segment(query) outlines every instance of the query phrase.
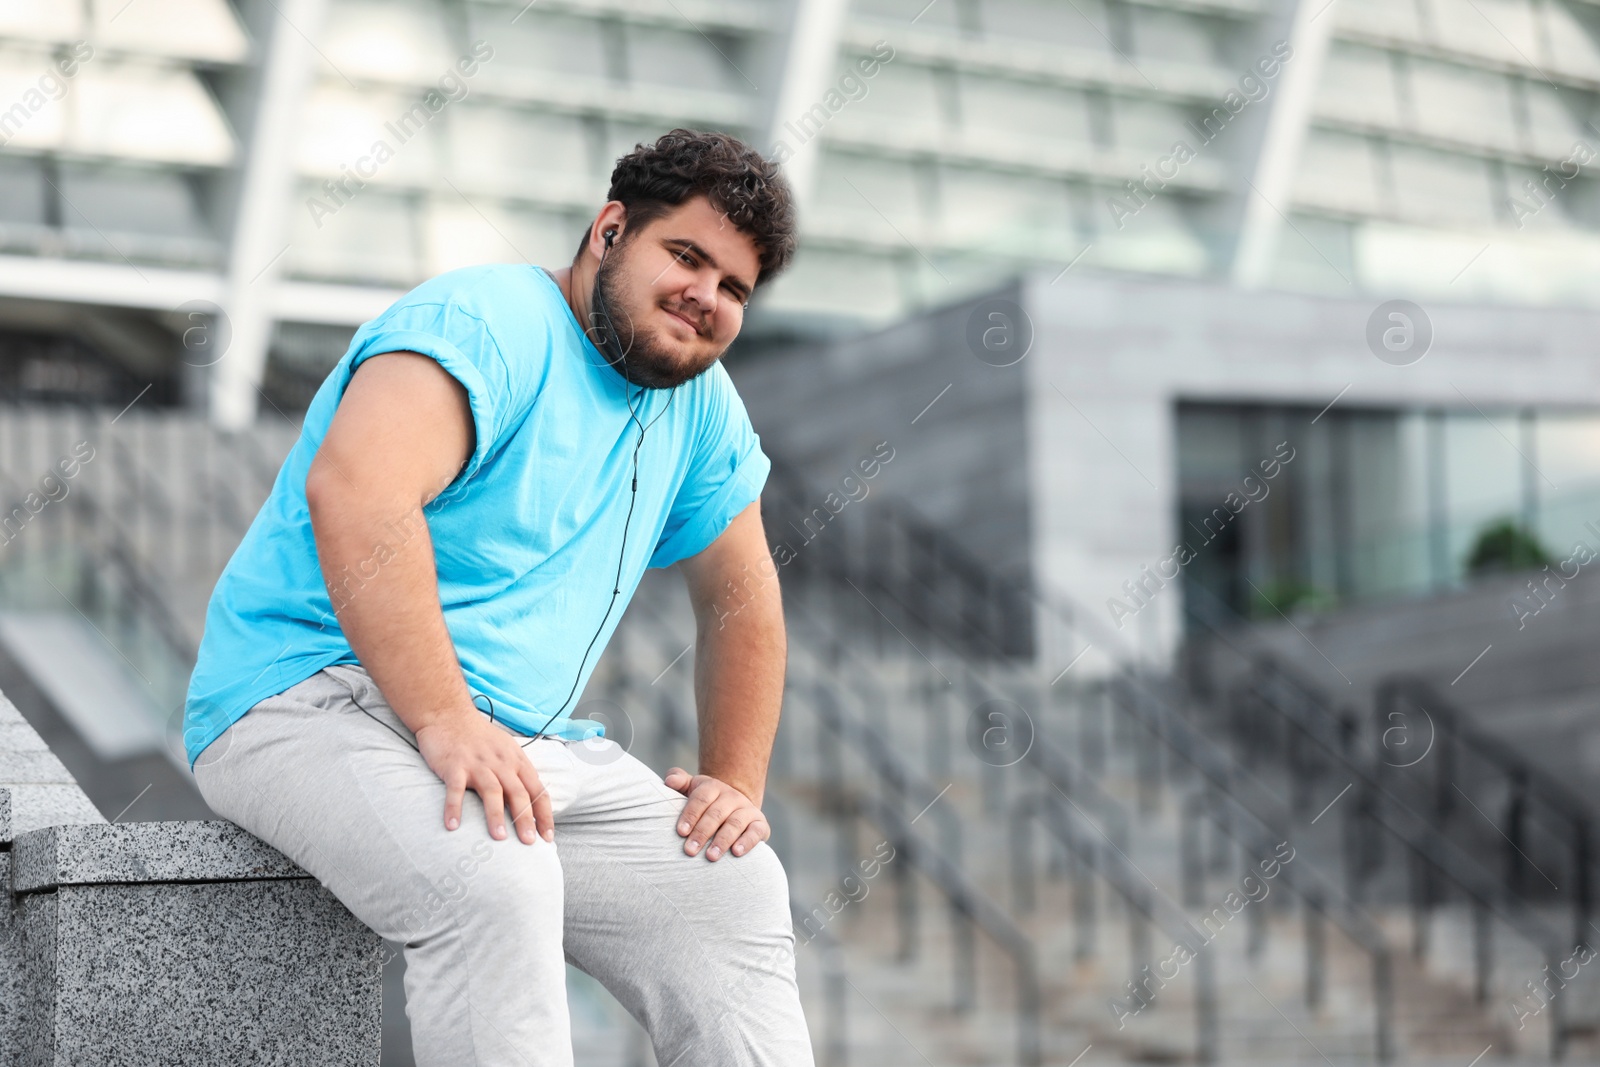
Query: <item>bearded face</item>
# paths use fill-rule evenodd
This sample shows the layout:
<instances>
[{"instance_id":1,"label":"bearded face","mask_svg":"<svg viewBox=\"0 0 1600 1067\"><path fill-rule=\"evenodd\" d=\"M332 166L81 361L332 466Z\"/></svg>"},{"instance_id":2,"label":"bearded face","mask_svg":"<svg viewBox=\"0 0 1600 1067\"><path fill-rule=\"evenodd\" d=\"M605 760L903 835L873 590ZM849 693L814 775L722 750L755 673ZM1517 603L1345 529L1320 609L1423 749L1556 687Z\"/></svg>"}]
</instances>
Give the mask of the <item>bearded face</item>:
<instances>
[{"instance_id":1,"label":"bearded face","mask_svg":"<svg viewBox=\"0 0 1600 1067\"><path fill-rule=\"evenodd\" d=\"M614 369L632 383L652 389L670 388L698 377L721 357L742 326L743 307L758 264L753 242L733 228L700 197L634 231L626 231L601 257L590 299L589 336Z\"/></svg>"}]
</instances>

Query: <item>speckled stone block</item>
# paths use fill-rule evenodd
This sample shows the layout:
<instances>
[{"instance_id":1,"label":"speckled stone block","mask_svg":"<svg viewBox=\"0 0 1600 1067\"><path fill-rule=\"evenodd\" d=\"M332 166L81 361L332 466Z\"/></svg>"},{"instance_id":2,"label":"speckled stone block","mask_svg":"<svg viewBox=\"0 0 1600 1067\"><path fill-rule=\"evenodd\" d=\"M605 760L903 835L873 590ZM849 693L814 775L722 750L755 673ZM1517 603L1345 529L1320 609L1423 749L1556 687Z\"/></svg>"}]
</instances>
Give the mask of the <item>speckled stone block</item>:
<instances>
[{"instance_id":1,"label":"speckled stone block","mask_svg":"<svg viewBox=\"0 0 1600 1067\"><path fill-rule=\"evenodd\" d=\"M17 1053L23 1046L20 1028L23 1015L23 969L17 899L9 892L0 891L0 1065L11 1067ZM8 886L10 881L10 854L0 850L0 887ZM5 791L0 789L0 802L5 796Z\"/></svg>"},{"instance_id":2,"label":"speckled stone block","mask_svg":"<svg viewBox=\"0 0 1600 1067\"><path fill-rule=\"evenodd\" d=\"M288 1067L376 1067L381 1050L382 942L320 884L277 851L227 821L109 824L27 722L0 694L0 1067L95 1067L266 1064Z\"/></svg>"},{"instance_id":3,"label":"speckled stone block","mask_svg":"<svg viewBox=\"0 0 1600 1067\"><path fill-rule=\"evenodd\" d=\"M288 1067L374 1067L379 1063L381 1032L381 942L314 879L296 879L192 884L68 885L51 892L23 894L27 980L37 998L24 1025L22 1062L34 1067L94 1064L98 1067L188 1067L200 1064L270 1064Z\"/></svg>"},{"instance_id":4,"label":"speckled stone block","mask_svg":"<svg viewBox=\"0 0 1600 1067\"><path fill-rule=\"evenodd\" d=\"M10 1051L11 1061L21 1067L30 1067L51 1061L37 1058L35 1052L45 1048L47 1038L46 1023L55 954L55 942L57 901L54 893L14 898L15 937L20 961L17 999L18 1013L11 1029L17 1043Z\"/></svg>"},{"instance_id":5,"label":"speckled stone block","mask_svg":"<svg viewBox=\"0 0 1600 1067\"><path fill-rule=\"evenodd\" d=\"M56 826L20 834L13 844L15 892L24 893L77 884L183 882L309 877L305 872L278 851L228 821L200 821Z\"/></svg>"}]
</instances>

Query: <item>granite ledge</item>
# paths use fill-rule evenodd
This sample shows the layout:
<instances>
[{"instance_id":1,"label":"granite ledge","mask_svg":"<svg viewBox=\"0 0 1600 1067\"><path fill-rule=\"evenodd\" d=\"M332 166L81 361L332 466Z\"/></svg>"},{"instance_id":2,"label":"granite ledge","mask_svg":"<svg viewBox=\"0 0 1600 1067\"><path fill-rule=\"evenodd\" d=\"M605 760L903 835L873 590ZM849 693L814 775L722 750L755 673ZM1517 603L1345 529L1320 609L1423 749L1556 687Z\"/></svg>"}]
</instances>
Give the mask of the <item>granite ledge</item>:
<instances>
[{"instance_id":1,"label":"granite ledge","mask_svg":"<svg viewBox=\"0 0 1600 1067\"><path fill-rule=\"evenodd\" d=\"M12 748L0 747L0 784L76 784L75 780L57 757L43 743L22 745L28 741L38 741L38 735L30 728L24 727L20 729L10 728L5 732L12 737L0 737L0 745L11 744Z\"/></svg>"},{"instance_id":2,"label":"granite ledge","mask_svg":"<svg viewBox=\"0 0 1600 1067\"><path fill-rule=\"evenodd\" d=\"M76 784L28 784L0 783L0 795L6 795L10 811L9 822L0 821L0 849L8 849L15 838L29 831L60 824L106 824L105 818Z\"/></svg>"},{"instance_id":3,"label":"granite ledge","mask_svg":"<svg viewBox=\"0 0 1600 1067\"><path fill-rule=\"evenodd\" d=\"M17 893L45 891L69 885L161 883L304 879L312 876L273 848L228 821L58 825L22 833L12 842L13 891Z\"/></svg>"}]
</instances>

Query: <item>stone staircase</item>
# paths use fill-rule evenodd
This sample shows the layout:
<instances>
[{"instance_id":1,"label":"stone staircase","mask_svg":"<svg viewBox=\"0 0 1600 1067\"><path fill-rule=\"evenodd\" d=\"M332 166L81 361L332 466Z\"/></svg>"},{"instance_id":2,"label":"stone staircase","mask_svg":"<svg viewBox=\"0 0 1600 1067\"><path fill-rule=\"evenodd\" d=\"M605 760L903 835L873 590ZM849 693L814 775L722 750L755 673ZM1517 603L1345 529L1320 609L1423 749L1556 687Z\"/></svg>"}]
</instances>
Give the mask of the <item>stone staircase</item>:
<instances>
[{"instance_id":1,"label":"stone staircase","mask_svg":"<svg viewBox=\"0 0 1600 1067\"><path fill-rule=\"evenodd\" d=\"M1464 1067L1486 1051L1498 1063L1540 1060L1555 1052L1551 1019L1563 1014L1568 1053L1593 1054L1593 984L1577 982L1519 1030L1509 1006L1551 957L1531 928L1563 928L1561 915L1530 903L1512 924L1496 912L1488 921L1492 965L1480 981L1482 910L1447 894L1418 908L1404 848L1391 844L1384 863L1352 880L1347 809L1360 797L1329 769L1310 777L1280 752L1263 761L1225 725L1226 712L1172 679L1141 673L1094 635L1015 626L1014 599L990 611L961 598L989 577L923 560L941 586L916 603L876 577L899 563L871 553L884 528L843 516L783 576L790 637L790 683L770 777L768 812L790 878L801 981L819 1064L1091 1064L1100 1060L1295 1063L1439 1062ZM78 510L49 504L0 559L3 607L68 603L125 650L158 692L164 655L178 662L215 576L293 439L292 427L229 441L203 427L150 425L0 411L0 472L20 487L28 470L95 432L97 454L74 481ZM609 734L657 769L694 761L693 616L675 575L649 574L575 712L607 722ZM579 1064L645 1067L653 1062L644 1035L598 985L573 971L569 983ZM384 1063L405 1064L403 1016L390 998ZM1273 879L1244 880L1282 841L1296 851ZM939 614L970 623L957 638L921 623ZM123 458L102 484L88 474L121 447ZM1177 943L1206 948L1168 968ZM5 446L12 440L30 441L27 458Z\"/></svg>"},{"instance_id":2,"label":"stone staircase","mask_svg":"<svg viewBox=\"0 0 1600 1067\"><path fill-rule=\"evenodd\" d=\"M1011 813L1043 788L1025 758L1007 767L983 762L984 750L970 748L951 705L960 703L952 684L932 703L926 698L929 675L941 668L919 658L833 657L798 620L808 610L790 594L790 692L770 789L789 810L775 830L800 910L842 889L847 856L868 857L884 831L828 794L830 785L854 798L889 788L848 745L828 745L813 679L829 678L857 721L870 723L923 784L903 786L903 809L918 817L929 846L949 846L932 812L947 812L960 830L960 866L984 899L1014 922L1032 948L1042 995L1041 1063L1068 1064L1091 1043L1104 1054L1132 1060L1190 1060L1206 1040L1213 1059L1276 1062L1324 1055L1360 1063L1377 1057L1372 954L1331 929L1308 935L1304 904L1284 879L1218 930L1209 945L1216 1011L1210 1024L1198 1019L1197 961L1186 962L1143 1010L1116 1012L1113 999L1132 1007L1127 983L1172 954L1174 923L1204 929L1201 917L1222 904L1254 858L1225 819L1199 835L1203 873L1197 880L1181 872L1185 811L1205 806L1200 781L1170 760L1152 804L1132 744L1109 744L1105 766L1064 799L1082 849L1099 852L1098 864L1052 844L1032 907L1019 906ZM919 871L906 876L920 886L910 958L900 930L901 884L883 876L837 917L850 985L846 1046L853 1062L905 1056L940 1064L1016 1062L1018 1014L1014 961L985 938L966 933ZM1392 951L1387 991L1402 1056L1475 1055L1487 1045L1508 1048L1505 1027L1455 981ZM692 635L691 615L674 585L663 582L641 589L612 650L632 668L611 675L613 700L642 723L661 699L691 707L687 671L666 668ZM1103 692L1091 684L1029 705L1040 745L1083 737L1105 713ZM959 1005L956 965L965 942L975 943L975 1003ZM1296 834L1295 871L1313 871L1323 844ZM1322 944L1315 1007L1307 1007L1307 941ZM1388 943L1403 919L1379 908L1371 922ZM960 679L964 668L955 658L942 661L944 673ZM637 732L639 756L656 761L648 739ZM819 765L829 752L843 758L838 769ZM1010 691L1038 684L1021 672ZM1322 877L1321 893L1336 894L1334 877ZM1112 876L1120 857L1125 877Z\"/></svg>"}]
</instances>

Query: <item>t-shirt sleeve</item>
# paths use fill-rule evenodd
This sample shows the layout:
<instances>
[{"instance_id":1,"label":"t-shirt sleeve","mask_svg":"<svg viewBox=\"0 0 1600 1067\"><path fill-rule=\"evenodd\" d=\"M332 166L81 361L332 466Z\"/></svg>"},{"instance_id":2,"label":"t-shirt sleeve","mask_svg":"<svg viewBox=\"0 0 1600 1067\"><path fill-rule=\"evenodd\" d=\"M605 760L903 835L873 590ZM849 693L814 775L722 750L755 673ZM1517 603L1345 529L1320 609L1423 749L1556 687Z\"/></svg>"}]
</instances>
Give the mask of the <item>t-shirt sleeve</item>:
<instances>
[{"instance_id":1,"label":"t-shirt sleeve","mask_svg":"<svg viewBox=\"0 0 1600 1067\"><path fill-rule=\"evenodd\" d=\"M707 371L708 396L689 469L668 513L668 519L648 566L662 568L703 551L724 531L734 517L759 498L772 465L752 427L745 408L725 370L719 364Z\"/></svg>"},{"instance_id":2,"label":"t-shirt sleeve","mask_svg":"<svg viewBox=\"0 0 1600 1067\"><path fill-rule=\"evenodd\" d=\"M366 358L388 352L411 351L432 357L464 387L468 397L475 437L473 453L451 484L455 487L473 476L488 457L495 453L537 396L540 377L526 359L515 364L506 358L485 320L449 299L402 299L363 327L350 361L351 374Z\"/></svg>"}]
</instances>

